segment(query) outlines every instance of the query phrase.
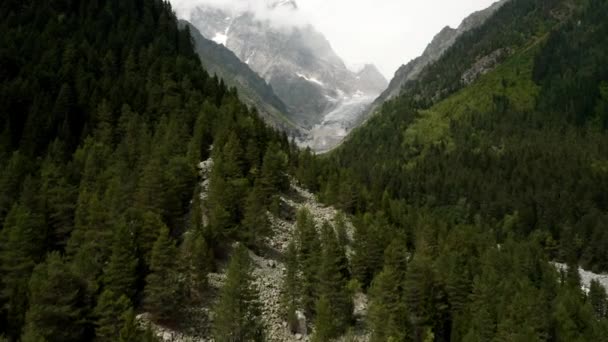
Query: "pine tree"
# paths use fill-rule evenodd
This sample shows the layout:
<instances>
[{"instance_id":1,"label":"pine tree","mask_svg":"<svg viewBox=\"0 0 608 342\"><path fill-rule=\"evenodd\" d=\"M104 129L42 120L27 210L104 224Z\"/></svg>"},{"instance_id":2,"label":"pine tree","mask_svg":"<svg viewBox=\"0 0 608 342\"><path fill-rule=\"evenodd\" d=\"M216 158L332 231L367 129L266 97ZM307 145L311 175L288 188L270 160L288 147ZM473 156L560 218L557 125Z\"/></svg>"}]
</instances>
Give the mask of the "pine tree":
<instances>
[{"instance_id":1,"label":"pine tree","mask_svg":"<svg viewBox=\"0 0 608 342\"><path fill-rule=\"evenodd\" d=\"M179 290L178 275L176 271L176 266L177 251L174 243L170 236L167 227L162 227L159 236L152 249L150 270L152 271L146 278L146 285L144 291L144 303L145 307L152 315L155 320L162 321L166 321L172 319L177 311L178 297Z\"/></svg>"},{"instance_id":2,"label":"pine tree","mask_svg":"<svg viewBox=\"0 0 608 342\"><path fill-rule=\"evenodd\" d=\"M95 330L96 340L101 341L115 341L119 334L123 319L124 314L131 309L131 302L126 296L122 295L119 296L110 290L104 290L100 296L96 307L94 311L96 329Z\"/></svg>"},{"instance_id":3,"label":"pine tree","mask_svg":"<svg viewBox=\"0 0 608 342\"><path fill-rule=\"evenodd\" d=\"M148 340L143 340L141 332L138 329L135 317L135 311L131 308L125 312L121 315L122 325L119 332L118 337L118 342L136 342L140 341L144 342L148 342Z\"/></svg>"},{"instance_id":4,"label":"pine tree","mask_svg":"<svg viewBox=\"0 0 608 342\"><path fill-rule=\"evenodd\" d=\"M372 341L404 341L407 335L408 328L407 313L403 298L403 290L397 270L392 267L385 267L385 269L375 277L370 288L369 293L370 304L368 316L368 320L372 333Z\"/></svg>"},{"instance_id":5,"label":"pine tree","mask_svg":"<svg viewBox=\"0 0 608 342\"><path fill-rule=\"evenodd\" d=\"M302 268L302 283L301 287L302 299L302 306L309 317L314 311L315 303L318 297L318 291L317 287L319 276L319 269L321 254L321 244L314 221L310 213L307 209L303 208L298 212L297 217L298 257Z\"/></svg>"},{"instance_id":6,"label":"pine tree","mask_svg":"<svg viewBox=\"0 0 608 342\"><path fill-rule=\"evenodd\" d=\"M215 340L219 342L246 341L264 341L264 330L260 320L261 313L256 291L254 287L252 276L252 267L250 258L247 250L244 246L239 245L234 252L229 265L226 280L220 294L220 298L215 310L215 317L213 329L213 333Z\"/></svg>"},{"instance_id":7,"label":"pine tree","mask_svg":"<svg viewBox=\"0 0 608 342\"><path fill-rule=\"evenodd\" d=\"M207 287L207 274L211 271L213 260L212 253L201 232L191 231L186 232L184 241L180 247L180 252L179 261L183 285L184 295L183 299L196 302L201 300Z\"/></svg>"},{"instance_id":8,"label":"pine tree","mask_svg":"<svg viewBox=\"0 0 608 342\"><path fill-rule=\"evenodd\" d=\"M332 337L337 337L337 335L344 332L349 325L352 318L353 306L352 299L347 288L348 280L343 274L341 270L348 267L342 264L347 259L341 252L333 227L326 222L323 226L322 233L322 243L323 249L319 274L318 294L330 302L330 308L333 324L335 329L332 333Z\"/></svg>"},{"instance_id":9,"label":"pine tree","mask_svg":"<svg viewBox=\"0 0 608 342\"><path fill-rule=\"evenodd\" d=\"M338 328L335 326L334 317L332 316L331 303L326 297L322 296L317 300L315 308L316 314L315 325L315 329L314 334L312 340L314 342L323 342L328 341L336 336Z\"/></svg>"},{"instance_id":10,"label":"pine tree","mask_svg":"<svg viewBox=\"0 0 608 342\"><path fill-rule=\"evenodd\" d=\"M297 321L296 312L300 307L300 294L301 290L300 288L299 265L296 245L294 241L290 241L285 256L285 266L286 268L283 280L282 291L282 297L281 302L285 312L285 316L292 332L295 332L297 327Z\"/></svg>"},{"instance_id":11,"label":"pine tree","mask_svg":"<svg viewBox=\"0 0 608 342\"><path fill-rule=\"evenodd\" d=\"M264 201L264 203L269 204L274 196L278 193L287 189L289 182L286 172L287 162L287 157L284 152L281 151L278 145L272 144L274 145L269 146L265 154L262 166L261 175L259 180L260 186L261 197Z\"/></svg>"},{"instance_id":12,"label":"pine tree","mask_svg":"<svg viewBox=\"0 0 608 342\"><path fill-rule=\"evenodd\" d=\"M596 316L599 319L608 317L608 299L605 288L595 279L593 279L590 284L588 296L589 302L590 302Z\"/></svg>"},{"instance_id":13,"label":"pine tree","mask_svg":"<svg viewBox=\"0 0 608 342\"><path fill-rule=\"evenodd\" d=\"M135 246L132 233L129 229L124 221L120 220L115 228L114 239L112 247L112 253L108 264L104 269L104 282L105 288L117 296L125 295L130 299L134 299L136 288L138 259L135 254Z\"/></svg>"},{"instance_id":14,"label":"pine tree","mask_svg":"<svg viewBox=\"0 0 608 342\"><path fill-rule=\"evenodd\" d=\"M60 341L83 341L87 317L84 304L84 285L71 271L58 253L54 252L48 255L46 261L36 266L29 283L30 299L30 305L26 317L26 322L24 332L25 336L36 336L44 338L49 342Z\"/></svg>"},{"instance_id":15,"label":"pine tree","mask_svg":"<svg viewBox=\"0 0 608 342\"><path fill-rule=\"evenodd\" d=\"M407 261L407 250L403 239L397 237L389 246L385 252L385 259L383 271L376 276L373 281L369 291L370 305L368 317L373 332L372 337L372 341L385 341L389 340L400 341L404 341L408 335L409 326L407 309L405 305L404 290L404 282L406 277Z\"/></svg>"},{"instance_id":16,"label":"pine tree","mask_svg":"<svg viewBox=\"0 0 608 342\"><path fill-rule=\"evenodd\" d=\"M262 193L256 185L250 192L246 200L244 216L242 223L243 228L239 235L241 235L240 239L252 248L257 248L262 247L263 240L270 234L270 223L266 212L266 208L264 204L265 200L261 197Z\"/></svg>"},{"instance_id":17,"label":"pine tree","mask_svg":"<svg viewBox=\"0 0 608 342\"><path fill-rule=\"evenodd\" d=\"M35 214L21 204L16 204L9 212L4 223L4 230L0 231L0 270L2 274L0 281L0 303L4 302L8 321L7 331L11 337L17 339L24 321L28 296L27 292L28 282L32 271L44 252L44 223L40 215Z\"/></svg>"}]
</instances>

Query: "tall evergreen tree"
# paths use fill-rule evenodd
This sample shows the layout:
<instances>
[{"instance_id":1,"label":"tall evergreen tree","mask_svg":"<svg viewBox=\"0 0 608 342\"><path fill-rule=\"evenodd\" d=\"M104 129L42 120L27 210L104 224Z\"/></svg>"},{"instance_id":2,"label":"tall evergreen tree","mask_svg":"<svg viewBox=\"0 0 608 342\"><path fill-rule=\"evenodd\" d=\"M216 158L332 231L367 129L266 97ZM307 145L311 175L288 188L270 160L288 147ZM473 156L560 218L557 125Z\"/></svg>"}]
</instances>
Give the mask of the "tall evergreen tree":
<instances>
[{"instance_id":1,"label":"tall evergreen tree","mask_svg":"<svg viewBox=\"0 0 608 342\"><path fill-rule=\"evenodd\" d=\"M323 249L319 271L319 277L318 294L330 302L330 310L333 323L335 329L331 334L332 337L336 337L345 331L350 324L352 318L353 306L351 295L347 288L348 280L340 270L348 267L342 264L347 258L342 254L342 250L339 245L336 235L332 226L325 222L322 229L322 243Z\"/></svg>"},{"instance_id":2,"label":"tall evergreen tree","mask_svg":"<svg viewBox=\"0 0 608 342\"><path fill-rule=\"evenodd\" d=\"M228 270L226 280L222 288L219 301L215 309L215 317L213 329L213 333L215 340L219 342L246 341L264 341L264 329L260 320L261 311L258 301L258 295L253 283L251 261L247 250L243 245L239 245L235 250L232 256Z\"/></svg>"},{"instance_id":3,"label":"tall evergreen tree","mask_svg":"<svg viewBox=\"0 0 608 342\"><path fill-rule=\"evenodd\" d=\"M162 227L158 237L152 249L150 268L151 272L146 278L146 285L144 291L144 306L153 316L155 320L162 321L174 319L178 309L178 303L179 285L176 260L177 256L177 250L175 244L169 235L169 231L167 227Z\"/></svg>"},{"instance_id":4,"label":"tall evergreen tree","mask_svg":"<svg viewBox=\"0 0 608 342\"><path fill-rule=\"evenodd\" d=\"M608 315L608 299L605 288L600 284L598 280L592 279L590 285L588 295L589 302L593 308L594 312L598 319L606 318Z\"/></svg>"},{"instance_id":5,"label":"tall evergreen tree","mask_svg":"<svg viewBox=\"0 0 608 342\"><path fill-rule=\"evenodd\" d=\"M118 295L110 290L104 290L100 296L96 307L93 314L96 317L95 322L96 327L95 332L96 340L101 341L115 341L119 335L124 319L123 318L127 311L131 309L131 301L124 295Z\"/></svg>"},{"instance_id":6,"label":"tall evergreen tree","mask_svg":"<svg viewBox=\"0 0 608 342\"><path fill-rule=\"evenodd\" d=\"M27 291L30 275L35 265L40 259L44 251L44 223L40 215L35 214L21 204L16 204L9 212L4 223L4 228L0 233L0 270L2 274L0 281L0 303L4 304L2 309L6 311L8 322L7 331L10 337L17 339L24 321L28 303L28 295Z\"/></svg>"},{"instance_id":7,"label":"tall evergreen tree","mask_svg":"<svg viewBox=\"0 0 608 342\"><path fill-rule=\"evenodd\" d=\"M244 219L243 217L242 225L241 240L251 247L256 248L262 247L263 240L271 233L270 228L270 223L266 211L265 201L262 196L262 192L258 186L254 186L247 197L245 204Z\"/></svg>"},{"instance_id":8,"label":"tall evergreen tree","mask_svg":"<svg viewBox=\"0 0 608 342\"><path fill-rule=\"evenodd\" d=\"M213 262L213 258L211 250L203 237L202 232L189 230L185 235L185 238L179 250L179 261L180 271L182 278L182 288L184 291L184 300L197 302L201 300L207 287L207 275L212 270Z\"/></svg>"},{"instance_id":9,"label":"tall evergreen tree","mask_svg":"<svg viewBox=\"0 0 608 342\"><path fill-rule=\"evenodd\" d=\"M335 337L336 337L338 328L337 328L332 316L331 303L326 297L322 296L317 300L315 308L316 313L315 326L315 330L313 336L312 341L318 342L328 341Z\"/></svg>"},{"instance_id":10,"label":"tall evergreen tree","mask_svg":"<svg viewBox=\"0 0 608 342\"><path fill-rule=\"evenodd\" d=\"M283 278L281 303L285 312L285 316L292 332L295 332L297 327L297 319L296 312L300 307L301 288L300 270L296 244L292 239L289 244L285 256L285 273Z\"/></svg>"},{"instance_id":11,"label":"tall evergreen tree","mask_svg":"<svg viewBox=\"0 0 608 342\"><path fill-rule=\"evenodd\" d=\"M282 191L286 190L289 185L289 181L286 174L287 160L287 155L282 151L278 145L274 144L269 146L264 156L260 178L259 182L260 186L261 198L266 202L264 203L269 204L272 198Z\"/></svg>"},{"instance_id":12,"label":"tall evergreen tree","mask_svg":"<svg viewBox=\"0 0 608 342\"><path fill-rule=\"evenodd\" d=\"M319 268L322 249L317 229L311 214L305 207L297 213L297 225L298 257L301 265L302 279L302 305L306 313L310 316L314 311L316 301L318 297L318 290L317 286L319 277Z\"/></svg>"},{"instance_id":13,"label":"tall evergreen tree","mask_svg":"<svg viewBox=\"0 0 608 342\"><path fill-rule=\"evenodd\" d=\"M110 259L104 270L104 281L105 289L110 291L119 297L123 295L130 299L134 299L136 287L138 261L135 254L136 250L134 240L134 235L123 220L119 220L115 228L114 237Z\"/></svg>"},{"instance_id":14,"label":"tall evergreen tree","mask_svg":"<svg viewBox=\"0 0 608 342\"><path fill-rule=\"evenodd\" d=\"M87 325L86 319L87 315L82 281L71 271L59 253L53 252L47 256L46 261L36 266L29 283L29 291L30 305L26 315L24 336L38 336L49 342L58 341L81 341L86 339Z\"/></svg>"}]
</instances>

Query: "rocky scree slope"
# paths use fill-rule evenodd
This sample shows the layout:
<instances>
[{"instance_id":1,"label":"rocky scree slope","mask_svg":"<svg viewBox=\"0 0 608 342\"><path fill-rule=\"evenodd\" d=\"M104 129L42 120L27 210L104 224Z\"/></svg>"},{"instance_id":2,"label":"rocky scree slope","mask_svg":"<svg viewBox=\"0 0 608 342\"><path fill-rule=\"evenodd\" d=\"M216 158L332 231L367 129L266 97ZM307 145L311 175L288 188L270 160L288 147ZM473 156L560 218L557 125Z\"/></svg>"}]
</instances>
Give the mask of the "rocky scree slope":
<instances>
[{"instance_id":1,"label":"rocky scree slope","mask_svg":"<svg viewBox=\"0 0 608 342\"><path fill-rule=\"evenodd\" d=\"M254 282L259 294L259 300L262 306L262 317L266 330L266 340L280 342L310 341L314 327L306 317L300 316L299 321L302 330L293 335L281 314L282 309L279 301L284 274L286 269L282 259L287 250L289 242L293 239L296 229L295 215L297 211L307 207L319 229L324 222L333 223L338 212L335 208L326 206L318 202L313 194L299 186L292 179L289 193L285 194L281 198L284 209L281 217L268 213L273 232L266 242L266 251L257 254L250 250L250 256L254 265L253 274L255 278ZM208 274L210 296L200 307L190 309L191 314L185 328L178 330L151 322L147 313L143 313L137 316L138 323L143 326L150 326L161 342L197 342L212 341L211 332L213 321L213 308L217 301L219 292L226 278L226 264L220 264L216 273ZM201 185L201 197L203 205L203 224L207 222L204 204L207 198L210 174L214 162L210 159L199 164L199 171L202 178ZM363 293L357 293L354 299L355 308L354 313L356 319L361 323L367 312L367 298ZM357 341L369 341L369 333L363 328L363 324L359 324L352 337ZM351 221L346 220L348 237L352 241L354 230Z\"/></svg>"}]
</instances>

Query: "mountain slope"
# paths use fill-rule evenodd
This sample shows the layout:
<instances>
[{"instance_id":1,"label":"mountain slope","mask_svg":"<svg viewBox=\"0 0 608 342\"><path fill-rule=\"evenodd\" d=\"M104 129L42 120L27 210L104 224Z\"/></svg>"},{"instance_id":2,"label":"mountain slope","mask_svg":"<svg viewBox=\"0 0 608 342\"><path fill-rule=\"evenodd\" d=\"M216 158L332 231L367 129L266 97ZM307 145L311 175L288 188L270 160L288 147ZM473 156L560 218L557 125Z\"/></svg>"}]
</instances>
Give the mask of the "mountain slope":
<instances>
[{"instance_id":1,"label":"mountain slope","mask_svg":"<svg viewBox=\"0 0 608 342\"><path fill-rule=\"evenodd\" d=\"M195 50L200 57L203 67L211 74L215 74L220 78L224 80L229 87L236 87L239 91L242 100L249 105L255 107L263 118L272 126L288 133L292 136L298 136L299 132L296 125L288 119L288 110L286 106L277 96L269 85L246 64L240 61L232 52L222 45L204 38L196 28L186 21L180 21L180 25L189 27L194 43Z\"/></svg>"},{"instance_id":2,"label":"mountain slope","mask_svg":"<svg viewBox=\"0 0 608 342\"><path fill-rule=\"evenodd\" d=\"M605 229L608 205L608 152L604 147L608 144L607 37L607 1L559 1L510 0L477 29L464 34L441 57L404 86L400 95L384 104L381 110L339 147L313 165L320 172L305 176L311 187L319 189L322 199L360 217L356 240L360 250L354 252L353 266L354 277L369 288L371 339L401 341L414 334L417 340L462 341L515 340L595 340L608 331L608 321L603 311L592 311L590 302L605 304L605 299L593 300L598 291L604 299L604 290L597 284L591 292L582 291L577 263L597 273L608 271L608 236ZM409 251L407 266L399 267L394 242L402 238ZM549 260L568 262L567 272L559 274ZM384 262L373 263L375 249L384 251ZM394 319L387 319L387 312L399 312Z\"/></svg>"},{"instance_id":3,"label":"mountain slope","mask_svg":"<svg viewBox=\"0 0 608 342\"><path fill-rule=\"evenodd\" d=\"M596 0L587 8L577 1L557 1L550 4L521 0L508 3L480 29L465 35L434 64L425 69L415 81L407 84L401 96L385 104L379 114L358 130L332 155L341 167L352 170L355 184L359 182L374 189L386 189L390 195L415 205L459 209L489 222L501 222L511 216L517 217L516 232L526 234L538 230L556 240L569 239L572 233L583 239L586 252L580 252L581 262L590 267L606 268L608 259L595 251L599 242L593 235L601 233L590 228L605 219L606 198L604 194L608 175L602 171L607 155L600 147L606 143L605 85L601 78L606 72L605 63L597 63L607 55L602 35L607 26L592 12L602 6ZM362 155L376 168L358 165ZM476 75L473 81L466 75Z\"/></svg>"},{"instance_id":4,"label":"mountain slope","mask_svg":"<svg viewBox=\"0 0 608 342\"><path fill-rule=\"evenodd\" d=\"M153 321L179 326L193 316L190 307L208 297L207 274L215 268L214 253L235 241L244 241L242 231L230 229L266 214L266 201L280 191L275 187L285 171L292 150L285 136L270 128L221 81L205 72L192 44L190 33L180 28L168 1L83 0L42 2L26 1L1 1L0 38L0 166L0 336L0 340L65 342L72 341L152 341L135 321L135 311L146 311ZM210 218L215 224L203 230L196 166L212 154L215 162L211 198L222 205ZM265 198L255 195L252 209L244 200L254 196L253 185L264 184ZM248 225L249 236L262 237L260 225Z\"/></svg>"},{"instance_id":5,"label":"mountain slope","mask_svg":"<svg viewBox=\"0 0 608 342\"><path fill-rule=\"evenodd\" d=\"M455 29L447 26L436 35L426 48L422 55L402 66L397 70L387 89L376 99L372 105L371 113L376 110L380 105L386 101L399 95L404 84L409 81L416 79L423 69L428 65L438 60L456 41L461 35L480 26L502 6L509 0L502 0L495 3L486 9L476 12L465 18L459 26Z\"/></svg>"},{"instance_id":6,"label":"mountain slope","mask_svg":"<svg viewBox=\"0 0 608 342\"><path fill-rule=\"evenodd\" d=\"M189 20L204 36L224 45L234 52L239 59L247 64L270 84L276 93L288 107L292 120L302 126L309 129L318 124L322 123L324 115L336 108L344 98L348 98L361 91L374 95L379 94L387 84L384 78L375 68L368 68L365 74L357 75L349 70L333 50L325 37L309 25L291 26L280 25L268 20L259 19L254 12L231 12L222 9L202 6L190 13ZM293 2L270 3L269 10L280 10L284 13L297 12L297 5Z\"/></svg>"}]
</instances>

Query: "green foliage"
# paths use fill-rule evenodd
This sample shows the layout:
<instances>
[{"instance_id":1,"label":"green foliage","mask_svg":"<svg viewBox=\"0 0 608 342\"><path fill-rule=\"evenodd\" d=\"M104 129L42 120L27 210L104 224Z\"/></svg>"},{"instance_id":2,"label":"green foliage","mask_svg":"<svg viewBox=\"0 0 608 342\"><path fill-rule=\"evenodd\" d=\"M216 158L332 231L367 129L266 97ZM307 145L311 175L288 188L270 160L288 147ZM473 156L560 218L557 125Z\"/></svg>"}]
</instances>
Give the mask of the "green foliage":
<instances>
[{"instance_id":1,"label":"green foliage","mask_svg":"<svg viewBox=\"0 0 608 342\"><path fill-rule=\"evenodd\" d=\"M315 329L312 341L318 342L325 341L329 341L333 337L335 337L337 328L334 324L331 309L331 305L329 301L326 297L320 297L316 303L315 310L316 314L315 325Z\"/></svg>"},{"instance_id":2,"label":"green foliage","mask_svg":"<svg viewBox=\"0 0 608 342\"><path fill-rule=\"evenodd\" d=\"M254 186L247 197L245 204L243 221L242 222L242 231L239 232L240 240L244 241L247 245L253 248L260 247L262 246L265 238L269 236L271 232L270 228L270 224L264 203L268 199L264 197L263 192L260 187Z\"/></svg>"},{"instance_id":3,"label":"green foliage","mask_svg":"<svg viewBox=\"0 0 608 342\"><path fill-rule=\"evenodd\" d=\"M124 222L119 222L115 229L111 255L108 263L104 270L104 281L105 289L117 296L125 295L128 299L133 299L136 291L137 272L138 260L135 254L135 246L132 233Z\"/></svg>"},{"instance_id":4,"label":"green foliage","mask_svg":"<svg viewBox=\"0 0 608 342\"><path fill-rule=\"evenodd\" d=\"M177 298L179 291L179 283L177 269L177 252L175 244L170 236L167 228L163 226L152 250L150 268L151 272L146 278L146 284L144 292L145 296L144 301L146 309L153 315L154 319L161 321L167 321L173 319L179 308Z\"/></svg>"},{"instance_id":5,"label":"green foliage","mask_svg":"<svg viewBox=\"0 0 608 342\"><path fill-rule=\"evenodd\" d=\"M212 270L213 262L213 257L212 252L201 232L195 230L191 230L185 234L185 239L180 247L179 254L179 265L182 278L182 288L184 291L184 299L190 302L198 302L202 299L207 288L207 275Z\"/></svg>"},{"instance_id":6,"label":"green foliage","mask_svg":"<svg viewBox=\"0 0 608 342\"><path fill-rule=\"evenodd\" d=\"M328 301L330 305L330 312L333 328L331 331L327 331L331 337L336 337L345 332L351 321L353 310L353 304L350 292L348 290L348 279L342 270L348 269L347 260L344 254L344 250L341 249L333 227L326 222L322 229L322 246L321 263L319 269L318 296Z\"/></svg>"},{"instance_id":7,"label":"green foliage","mask_svg":"<svg viewBox=\"0 0 608 342\"><path fill-rule=\"evenodd\" d=\"M306 208L302 208L297 214L296 234L298 247L298 259L301 266L302 280L301 284L302 306L307 315L310 316L314 311L315 307L315 303L318 297L319 266L321 261L321 242L312 216Z\"/></svg>"},{"instance_id":8,"label":"green foliage","mask_svg":"<svg viewBox=\"0 0 608 342\"><path fill-rule=\"evenodd\" d=\"M234 252L231 259L225 283L221 290L219 302L215 308L215 318L213 328L213 334L216 341L264 341L264 329L260 320L261 312L253 282L251 271L252 265L247 249L243 246L239 245Z\"/></svg>"},{"instance_id":9,"label":"green foliage","mask_svg":"<svg viewBox=\"0 0 608 342\"><path fill-rule=\"evenodd\" d=\"M130 309L123 313L122 318L123 324L119 331L118 340L119 342L142 341L150 341L141 338L142 334L138 329L133 309Z\"/></svg>"},{"instance_id":10,"label":"green foliage","mask_svg":"<svg viewBox=\"0 0 608 342\"><path fill-rule=\"evenodd\" d=\"M103 341L115 341L120 334L123 321L123 316L130 310L132 310L130 301L126 296L122 295L119 296L110 290L104 290L104 291L99 298L93 314L96 318L95 323L96 327L95 332L96 340Z\"/></svg>"},{"instance_id":11,"label":"green foliage","mask_svg":"<svg viewBox=\"0 0 608 342\"><path fill-rule=\"evenodd\" d=\"M285 268L286 268L283 280L281 296L281 303L284 310L285 310L284 314L292 332L295 332L297 325L296 311L300 308L301 282L299 271L300 271L297 247L293 240L289 244L285 256Z\"/></svg>"},{"instance_id":12,"label":"green foliage","mask_svg":"<svg viewBox=\"0 0 608 342\"><path fill-rule=\"evenodd\" d=\"M0 270L3 275L0 284L0 301L3 305L8 319L7 333L14 338L18 337L23 324L28 302L27 288L30 275L35 265L41 258L44 252L44 231L40 231L44 224L43 219L23 205L17 204L9 212L4 222L4 228L0 233Z\"/></svg>"},{"instance_id":13,"label":"green foliage","mask_svg":"<svg viewBox=\"0 0 608 342\"><path fill-rule=\"evenodd\" d=\"M82 341L85 337L88 323L86 319L87 315L84 309L84 285L79 277L71 271L66 263L58 253L52 253L47 256L46 261L36 266L32 274L29 284L29 308L26 314L24 331L24 335L29 339L33 336L43 338L47 341Z\"/></svg>"},{"instance_id":14,"label":"green foliage","mask_svg":"<svg viewBox=\"0 0 608 342\"><path fill-rule=\"evenodd\" d=\"M174 307L184 293L190 299L201 298L205 291L204 276L211 266L198 261L211 259L208 250L219 250L238 235L245 213L245 199L261 176L264 154L270 150L266 180L274 175L278 166L284 172L291 154L287 139L265 125L254 110L241 103L236 92L205 71L193 49L188 30L180 29L170 4L166 1L146 0L131 2L105 0L74 3L55 1L33 6L27 2L4 2L0 4L1 45L0 98L0 230L0 332L12 340L57 340L63 336L49 338L49 331L71 332L84 341L94 338L94 326L87 321L106 290L125 295L137 305L142 297L144 306L153 306L155 319L169 320ZM42 319L43 330L37 328L38 322L30 322L24 331L25 312L43 315L27 293L31 273L49 251L60 252L65 271L78 277L81 292L68 325L61 319ZM197 181L196 164L208 158L211 145L216 147L219 171L209 193L216 206L205 204L213 227L203 227L200 221L195 228L204 239L183 236L188 216L202 217L202 213L189 215L192 192ZM170 232L175 241L185 243L179 252L152 250L161 230ZM184 268L169 267L158 259L187 260ZM69 276L67 290L72 290Z\"/></svg>"},{"instance_id":15,"label":"green foliage","mask_svg":"<svg viewBox=\"0 0 608 342\"><path fill-rule=\"evenodd\" d=\"M606 289L595 279L591 281L589 288L588 299L592 307L597 318L606 318L608 315L608 298L606 294Z\"/></svg>"}]
</instances>

